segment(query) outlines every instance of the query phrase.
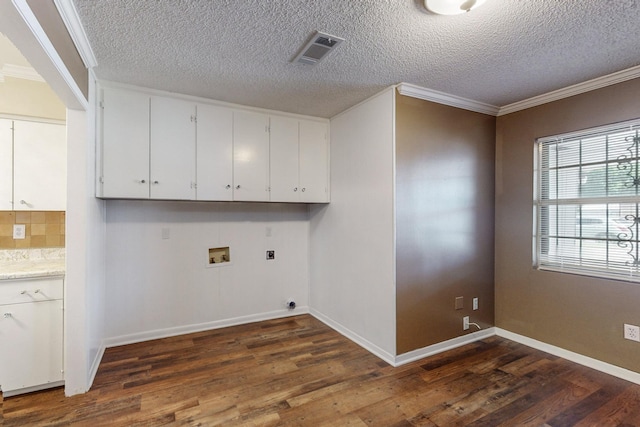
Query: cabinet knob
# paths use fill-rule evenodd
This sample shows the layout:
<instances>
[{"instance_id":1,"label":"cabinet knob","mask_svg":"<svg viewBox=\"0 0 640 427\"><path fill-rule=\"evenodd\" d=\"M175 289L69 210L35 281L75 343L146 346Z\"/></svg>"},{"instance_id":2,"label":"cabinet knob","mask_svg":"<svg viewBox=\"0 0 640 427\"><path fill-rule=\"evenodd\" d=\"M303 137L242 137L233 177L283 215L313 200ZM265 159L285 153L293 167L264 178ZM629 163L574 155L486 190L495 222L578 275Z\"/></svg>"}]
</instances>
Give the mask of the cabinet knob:
<instances>
[{"instance_id":1,"label":"cabinet knob","mask_svg":"<svg viewBox=\"0 0 640 427\"><path fill-rule=\"evenodd\" d=\"M296 187L292 190L295 192L299 191L298 190L298 188Z\"/></svg>"},{"instance_id":2,"label":"cabinet knob","mask_svg":"<svg viewBox=\"0 0 640 427\"><path fill-rule=\"evenodd\" d=\"M239 185L238 185L234 188L239 189L242 187Z\"/></svg>"},{"instance_id":3,"label":"cabinet knob","mask_svg":"<svg viewBox=\"0 0 640 427\"><path fill-rule=\"evenodd\" d=\"M159 184L159 181L155 180L154 182L153 180L153 184Z\"/></svg>"},{"instance_id":4,"label":"cabinet knob","mask_svg":"<svg viewBox=\"0 0 640 427\"><path fill-rule=\"evenodd\" d=\"M146 181L145 179L141 179L143 180L139 180L141 181L139 182L143 184L147 182Z\"/></svg>"},{"instance_id":5,"label":"cabinet knob","mask_svg":"<svg viewBox=\"0 0 640 427\"><path fill-rule=\"evenodd\" d=\"M28 203L24 200L20 200L20 204L25 205Z\"/></svg>"},{"instance_id":6,"label":"cabinet knob","mask_svg":"<svg viewBox=\"0 0 640 427\"><path fill-rule=\"evenodd\" d=\"M225 186L226 189L230 189L231 188L231 184L230 186L229 184Z\"/></svg>"},{"instance_id":7,"label":"cabinet knob","mask_svg":"<svg viewBox=\"0 0 640 427\"><path fill-rule=\"evenodd\" d=\"M37 291L36 289L34 293L38 294L39 292L40 294L40 289L37 289Z\"/></svg>"},{"instance_id":8,"label":"cabinet knob","mask_svg":"<svg viewBox=\"0 0 640 427\"><path fill-rule=\"evenodd\" d=\"M306 188L302 188L302 192L305 192L306 190Z\"/></svg>"},{"instance_id":9,"label":"cabinet knob","mask_svg":"<svg viewBox=\"0 0 640 427\"><path fill-rule=\"evenodd\" d=\"M24 290L19 293L22 295L26 294L26 292L28 291Z\"/></svg>"},{"instance_id":10,"label":"cabinet knob","mask_svg":"<svg viewBox=\"0 0 640 427\"><path fill-rule=\"evenodd\" d=\"M4 313L3 317L6 318L12 318L12 313L8 312L6 313Z\"/></svg>"}]
</instances>

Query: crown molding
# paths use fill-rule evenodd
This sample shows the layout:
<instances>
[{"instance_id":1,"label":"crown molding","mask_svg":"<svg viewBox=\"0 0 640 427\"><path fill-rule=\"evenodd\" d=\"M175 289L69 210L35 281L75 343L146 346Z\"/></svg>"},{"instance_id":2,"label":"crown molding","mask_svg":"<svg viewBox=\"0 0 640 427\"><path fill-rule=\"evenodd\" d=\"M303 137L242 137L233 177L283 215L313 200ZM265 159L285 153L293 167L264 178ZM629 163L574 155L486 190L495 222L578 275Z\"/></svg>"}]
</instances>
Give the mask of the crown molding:
<instances>
[{"instance_id":1,"label":"crown molding","mask_svg":"<svg viewBox=\"0 0 640 427\"><path fill-rule=\"evenodd\" d=\"M600 77L537 96L510 104L500 107L497 115L500 116L523 110L544 104L598 89L640 77L640 66L636 66L631 68Z\"/></svg>"},{"instance_id":2,"label":"crown molding","mask_svg":"<svg viewBox=\"0 0 640 427\"><path fill-rule=\"evenodd\" d=\"M54 3L83 61L86 68L93 68L97 66L97 61L79 17L76 8L71 0L54 0Z\"/></svg>"},{"instance_id":3,"label":"crown molding","mask_svg":"<svg viewBox=\"0 0 640 427\"><path fill-rule=\"evenodd\" d=\"M541 105L627 81L640 77L640 65L600 77L550 92L520 101L499 107L441 92L406 83L397 84L397 88L400 94L481 113L497 116L501 116Z\"/></svg>"},{"instance_id":4,"label":"crown molding","mask_svg":"<svg viewBox=\"0 0 640 427\"><path fill-rule=\"evenodd\" d=\"M32 67L28 67L11 64L4 64L0 69L0 81L4 81L4 78L7 77L29 80L40 82L45 82L44 78L37 73Z\"/></svg>"},{"instance_id":5,"label":"crown molding","mask_svg":"<svg viewBox=\"0 0 640 427\"><path fill-rule=\"evenodd\" d=\"M402 95L425 100L437 103L455 107L471 111L495 116L498 115L499 107L489 104L460 97L442 92L437 91L406 83L401 83L397 85L398 92Z\"/></svg>"}]
</instances>

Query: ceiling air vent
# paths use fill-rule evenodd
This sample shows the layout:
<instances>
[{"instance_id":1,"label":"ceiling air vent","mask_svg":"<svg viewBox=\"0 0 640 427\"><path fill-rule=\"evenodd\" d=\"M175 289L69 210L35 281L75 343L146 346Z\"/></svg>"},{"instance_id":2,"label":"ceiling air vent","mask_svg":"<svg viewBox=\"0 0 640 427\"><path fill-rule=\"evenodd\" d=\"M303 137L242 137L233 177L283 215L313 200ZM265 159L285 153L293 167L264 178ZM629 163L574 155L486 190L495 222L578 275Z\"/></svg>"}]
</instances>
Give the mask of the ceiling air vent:
<instances>
[{"instance_id":1,"label":"ceiling air vent","mask_svg":"<svg viewBox=\"0 0 640 427\"><path fill-rule=\"evenodd\" d=\"M345 40L344 39L324 33L316 32L309 42L303 47L300 53L291 61L308 65L314 65L321 61L327 54Z\"/></svg>"}]
</instances>

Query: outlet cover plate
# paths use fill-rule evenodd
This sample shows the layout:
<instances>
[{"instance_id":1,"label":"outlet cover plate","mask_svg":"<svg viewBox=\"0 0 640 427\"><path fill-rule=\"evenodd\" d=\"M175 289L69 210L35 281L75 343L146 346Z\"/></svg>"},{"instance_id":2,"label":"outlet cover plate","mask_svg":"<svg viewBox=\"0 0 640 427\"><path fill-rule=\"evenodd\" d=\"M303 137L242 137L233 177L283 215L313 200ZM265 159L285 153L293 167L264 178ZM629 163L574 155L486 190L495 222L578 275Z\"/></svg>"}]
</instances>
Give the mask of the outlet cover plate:
<instances>
[{"instance_id":1,"label":"outlet cover plate","mask_svg":"<svg viewBox=\"0 0 640 427\"><path fill-rule=\"evenodd\" d=\"M624 325L624 338L630 340L640 342L640 327L635 325L625 324Z\"/></svg>"},{"instance_id":2,"label":"outlet cover plate","mask_svg":"<svg viewBox=\"0 0 640 427\"><path fill-rule=\"evenodd\" d=\"M13 227L13 239L25 239L26 235L26 228L25 224L14 224Z\"/></svg>"}]
</instances>

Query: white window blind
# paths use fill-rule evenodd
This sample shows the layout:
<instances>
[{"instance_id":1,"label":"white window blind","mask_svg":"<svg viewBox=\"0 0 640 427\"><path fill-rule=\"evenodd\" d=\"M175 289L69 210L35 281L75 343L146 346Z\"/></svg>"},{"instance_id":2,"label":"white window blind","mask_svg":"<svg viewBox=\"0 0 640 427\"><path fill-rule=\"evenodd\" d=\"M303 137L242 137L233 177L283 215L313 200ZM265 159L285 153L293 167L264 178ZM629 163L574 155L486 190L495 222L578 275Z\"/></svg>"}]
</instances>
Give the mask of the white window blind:
<instances>
[{"instance_id":1,"label":"white window blind","mask_svg":"<svg viewBox=\"0 0 640 427\"><path fill-rule=\"evenodd\" d=\"M534 227L535 257L534 263L537 268L600 277L640 282L640 238L640 120L636 120L574 133L541 138L536 141L535 189L534 202L536 223Z\"/></svg>"}]
</instances>

